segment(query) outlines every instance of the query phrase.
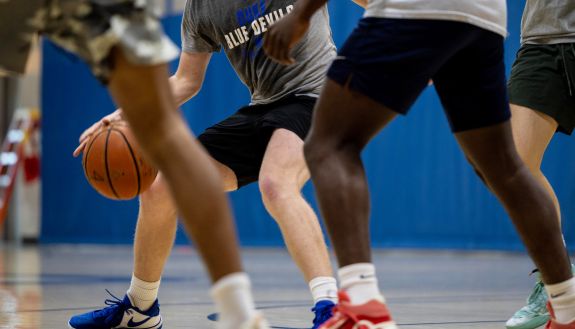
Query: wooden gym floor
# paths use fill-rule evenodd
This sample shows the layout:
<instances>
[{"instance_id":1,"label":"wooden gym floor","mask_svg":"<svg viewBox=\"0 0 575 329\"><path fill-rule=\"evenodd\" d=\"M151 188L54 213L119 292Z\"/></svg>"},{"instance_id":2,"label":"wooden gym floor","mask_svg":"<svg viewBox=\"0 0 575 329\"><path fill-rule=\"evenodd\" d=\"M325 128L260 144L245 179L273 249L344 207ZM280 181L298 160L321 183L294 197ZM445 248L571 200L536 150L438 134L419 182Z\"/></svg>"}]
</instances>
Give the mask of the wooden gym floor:
<instances>
[{"instance_id":1,"label":"wooden gym floor","mask_svg":"<svg viewBox=\"0 0 575 329\"><path fill-rule=\"evenodd\" d=\"M504 321L524 302L535 279L528 276L532 268L530 260L524 254L484 252L478 253L427 251L375 251L374 259L379 270L380 283L395 317L401 328L420 329L504 328ZM130 247L64 246L13 248L5 246L0 249L0 329L66 328L68 318L72 315L101 307L107 297L106 288L121 298L128 287L131 273L131 251ZM306 285L285 251L281 249L248 249L243 252L246 267L252 276L258 305L264 312L274 328L297 329L310 327L312 315L310 311L311 304ZM175 250L166 269L160 294L161 309L165 322L164 328L213 328L213 322L207 318L213 312L208 293L208 282L196 253L188 248L180 247Z\"/></svg>"}]
</instances>

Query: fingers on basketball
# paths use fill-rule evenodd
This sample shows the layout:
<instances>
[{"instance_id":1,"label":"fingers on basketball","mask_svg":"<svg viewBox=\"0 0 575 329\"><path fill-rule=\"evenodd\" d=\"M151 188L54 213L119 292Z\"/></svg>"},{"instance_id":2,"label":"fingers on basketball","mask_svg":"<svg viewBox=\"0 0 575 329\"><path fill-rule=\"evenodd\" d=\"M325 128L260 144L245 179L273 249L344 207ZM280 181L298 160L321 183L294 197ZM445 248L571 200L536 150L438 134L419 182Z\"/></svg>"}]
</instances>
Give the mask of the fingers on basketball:
<instances>
[{"instance_id":1,"label":"fingers on basketball","mask_svg":"<svg viewBox=\"0 0 575 329\"><path fill-rule=\"evenodd\" d=\"M102 195L108 198L116 200L126 200L134 198L150 187L157 175L157 171L143 156L127 124L121 121L104 125L90 137L84 149L83 158L83 167L86 178L92 187Z\"/></svg>"}]
</instances>

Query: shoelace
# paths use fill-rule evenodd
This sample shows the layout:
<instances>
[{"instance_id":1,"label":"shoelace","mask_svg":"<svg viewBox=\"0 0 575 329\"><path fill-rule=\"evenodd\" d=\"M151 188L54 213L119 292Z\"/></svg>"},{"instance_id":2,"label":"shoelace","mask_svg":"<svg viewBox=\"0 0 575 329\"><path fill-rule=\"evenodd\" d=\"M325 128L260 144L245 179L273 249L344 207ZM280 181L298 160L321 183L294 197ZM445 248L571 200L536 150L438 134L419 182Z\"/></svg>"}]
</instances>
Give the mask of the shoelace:
<instances>
[{"instance_id":1,"label":"shoelace","mask_svg":"<svg viewBox=\"0 0 575 329\"><path fill-rule=\"evenodd\" d=\"M339 304L332 308L332 311L333 315L330 320L326 323L330 323L329 321L334 321L332 322L340 321L344 319L350 319L355 320L355 317L351 314L349 314L339 307Z\"/></svg>"},{"instance_id":2,"label":"shoelace","mask_svg":"<svg viewBox=\"0 0 575 329\"><path fill-rule=\"evenodd\" d=\"M105 303L108 307L102 309L94 312L96 316L101 316L106 317L106 323L113 323L120 322L124 312L128 311L126 306L123 302L123 300L114 295L106 288L106 292L114 299L105 299ZM108 318L112 313L115 316Z\"/></svg>"},{"instance_id":3,"label":"shoelace","mask_svg":"<svg viewBox=\"0 0 575 329\"><path fill-rule=\"evenodd\" d=\"M545 309L547 300L546 296L546 292L545 292L543 283L541 281L537 283L535 288L532 293L529 297L528 300L530 304L535 304L536 307L537 305L537 310L540 311Z\"/></svg>"},{"instance_id":4,"label":"shoelace","mask_svg":"<svg viewBox=\"0 0 575 329\"><path fill-rule=\"evenodd\" d=\"M539 278L533 290L527 299L527 305L520 309L515 315L521 317L530 315L535 313L539 313L546 312L546 306L547 300L546 295L542 281ZM532 275L539 272L536 268L530 275Z\"/></svg>"}]
</instances>

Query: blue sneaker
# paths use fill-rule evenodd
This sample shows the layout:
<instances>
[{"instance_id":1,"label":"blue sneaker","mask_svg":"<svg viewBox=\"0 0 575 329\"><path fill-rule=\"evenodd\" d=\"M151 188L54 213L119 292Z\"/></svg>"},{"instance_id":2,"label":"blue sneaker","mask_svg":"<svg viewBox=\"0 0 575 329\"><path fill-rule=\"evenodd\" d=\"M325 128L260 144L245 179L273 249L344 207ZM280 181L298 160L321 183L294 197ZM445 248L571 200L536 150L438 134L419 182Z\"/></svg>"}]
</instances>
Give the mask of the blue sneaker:
<instances>
[{"instance_id":1,"label":"blue sneaker","mask_svg":"<svg viewBox=\"0 0 575 329\"><path fill-rule=\"evenodd\" d=\"M312 329L317 329L332 316L332 311L336 304L328 300L322 300L317 303L311 310L315 313L315 317L313 321L313 325Z\"/></svg>"},{"instance_id":2,"label":"blue sneaker","mask_svg":"<svg viewBox=\"0 0 575 329\"><path fill-rule=\"evenodd\" d=\"M69 321L69 327L75 329L162 329L162 318L160 314L158 299L156 300L150 309L144 312L132 305L130 300L127 295L122 300L107 291L115 299L107 299L105 303L109 307L79 315L73 316Z\"/></svg>"}]
</instances>

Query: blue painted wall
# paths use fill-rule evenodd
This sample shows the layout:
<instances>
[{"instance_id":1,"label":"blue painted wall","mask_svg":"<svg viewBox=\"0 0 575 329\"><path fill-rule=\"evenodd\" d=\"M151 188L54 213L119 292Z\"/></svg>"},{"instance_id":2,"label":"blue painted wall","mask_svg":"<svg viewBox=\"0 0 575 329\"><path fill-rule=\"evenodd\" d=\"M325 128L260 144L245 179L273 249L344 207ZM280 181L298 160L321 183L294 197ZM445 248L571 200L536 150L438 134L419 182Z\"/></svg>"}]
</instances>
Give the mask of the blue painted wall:
<instances>
[{"instance_id":1,"label":"blue painted wall","mask_svg":"<svg viewBox=\"0 0 575 329\"><path fill-rule=\"evenodd\" d=\"M433 87L426 90L408 116L398 119L369 146L364 156L373 194L373 242L377 246L516 250L521 248L512 226L499 205L478 180L464 159L449 130ZM48 243L131 243L137 211L137 202L117 202L106 200L91 189L84 179L80 161L71 157L78 136L88 125L114 109L106 91L91 76L83 64L66 56L45 42L42 106L44 112L43 211L42 241ZM232 70L223 55L219 54L213 58L202 93L183 107L194 131L198 132L228 115L249 101L249 95ZM544 168L562 203L567 239L573 246L575 223L575 142L560 134L553 142L546 157ZM252 185L230 195L234 208L242 242L246 245L282 245L282 240L276 225L265 211L260 201L257 186ZM361 15L361 10L348 1L332 1L330 7L335 40L340 46ZM507 64L511 63L518 47L519 23L524 1L509 1L510 35L507 42ZM179 43L180 17L172 17L165 20L166 30ZM311 186L307 186L304 193L314 204ZM177 241L186 243L185 237L181 233Z\"/></svg>"}]
</instances>

